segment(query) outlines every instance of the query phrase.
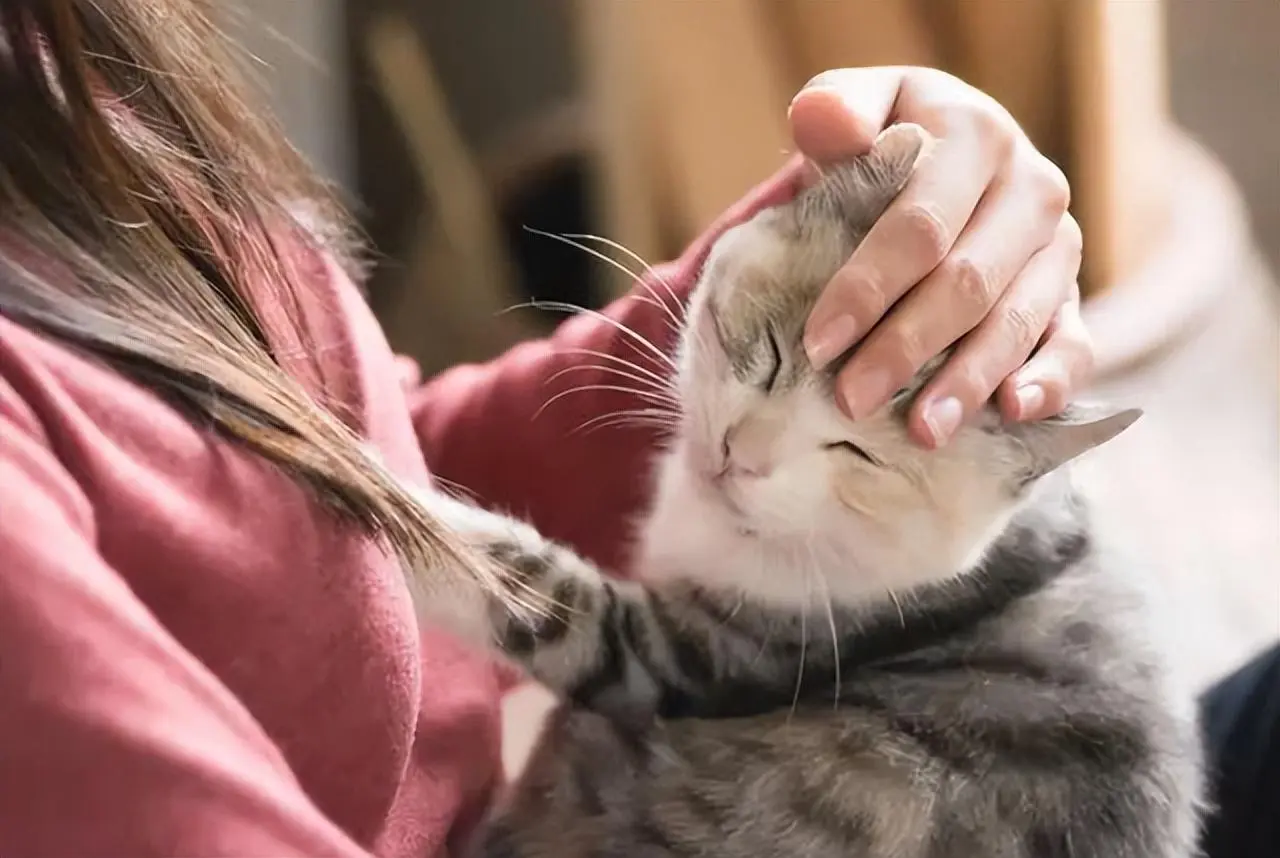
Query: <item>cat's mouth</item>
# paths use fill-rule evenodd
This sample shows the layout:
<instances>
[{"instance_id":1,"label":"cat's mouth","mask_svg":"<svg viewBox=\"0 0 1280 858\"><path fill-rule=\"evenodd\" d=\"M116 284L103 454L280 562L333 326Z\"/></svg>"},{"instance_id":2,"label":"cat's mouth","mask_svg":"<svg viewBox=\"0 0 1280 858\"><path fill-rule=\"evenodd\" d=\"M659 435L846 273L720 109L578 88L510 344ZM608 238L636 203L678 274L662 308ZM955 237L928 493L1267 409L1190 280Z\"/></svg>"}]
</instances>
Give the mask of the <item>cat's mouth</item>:
<instances>
[{"instance_id":1,"label":"cat's mouth","mask_svg":"<svg viewBox=\"0 0 1280 858\"><path fill-rule=\"evenodd\" d=\"M721 476L718 483L713 483L712 490L722 504L737 518L742 519L746 518L747 513L733 496L731 492L731 486L725 484L726 477Z\"/></svg>"},{"instance_id":2,"label":"cat's mouth","mask_svg":"<svg viewBox=\"0 0 1280 858\"><path fill-rule=\"evenodd\" d=\"M745 536L759 536L757 529L751 525L752 517L743 505L734 495L733 477L723 472L717 474L705 474L704 485L707 494L713 498L712 502L716 504L727 513L732 525L739 534Z\"/></svg>"},{"instance_id":3,"label":"cat's mouth","mask_svg":"<svg viewBox=\"0 0 1280 858\"><path fill-rule=\"evenodd\" d=\"M713 492L719 500L722 506L729 512L732 525L740 535L754 537L759 535L757 530L749 524L750 517L746 511L731 494L728 486L713 487Z\"/></svg>"},{"instance_id":4,"label":"cat's mouth","mask_svg":"<svg viewBox=\"0 0 1280 858\"><path fill-rule=\"evenodd\" d=\"M752 517L735 494L735 477L723 466L718 467L712 456L694 456L687 462L694 477L699 492L708 502L726 513L732 525L740 534L753 536L758 535L757 530L750 525Z\"/></svg>"}]
</instances>

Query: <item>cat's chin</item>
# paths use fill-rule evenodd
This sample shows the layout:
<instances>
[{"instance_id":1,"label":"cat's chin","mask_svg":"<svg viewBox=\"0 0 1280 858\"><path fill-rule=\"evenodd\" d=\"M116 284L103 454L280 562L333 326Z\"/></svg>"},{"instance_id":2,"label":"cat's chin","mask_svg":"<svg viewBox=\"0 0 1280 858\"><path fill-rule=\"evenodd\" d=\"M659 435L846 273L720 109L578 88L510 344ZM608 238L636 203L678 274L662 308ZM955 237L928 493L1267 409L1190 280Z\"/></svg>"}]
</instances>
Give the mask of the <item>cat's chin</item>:
<instances>
[{"instance_id":1,"label":"cat's chin","mask_svg":"<svg viewBox=\"0 0 1280 858\"><path fill-rule=\"evenodd\" d=\"M717 488L695 472L670 461L660 470L657 498L642 531L636 574L650 582L683 580L718 589L737 592L785 610L806 610L826 598L848 607L865 606L890 599L889 593L905 594L921 586L940 583L962 574L978 559L965 551L947 552L924 534L887 543L882 534L859 527L855 521L829 522L823 527L794 528L781 521L755 520L747 511L726 504ZM810 587L796 583L816 574Z\"/></svg>"}]
</instances>

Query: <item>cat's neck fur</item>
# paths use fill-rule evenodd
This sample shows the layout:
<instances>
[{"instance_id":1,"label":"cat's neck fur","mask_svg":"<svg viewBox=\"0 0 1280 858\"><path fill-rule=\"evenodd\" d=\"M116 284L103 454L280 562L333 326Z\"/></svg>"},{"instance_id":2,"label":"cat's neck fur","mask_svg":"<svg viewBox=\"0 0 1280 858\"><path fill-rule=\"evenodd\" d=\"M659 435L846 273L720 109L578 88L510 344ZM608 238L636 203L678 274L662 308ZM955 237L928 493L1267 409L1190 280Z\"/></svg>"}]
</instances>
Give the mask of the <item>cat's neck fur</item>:
<instances>
[{"instance_id":1,"label":"cat's neck fur","mask_svg":"<svg viewBox=\"0 0 1280 858\"><path fill-rule=\"evenodd\" d=\"M664 538L665 550L651 554L649 562L672 565L653 567L662 580L645 583L668 599L697 605L729 639L750 642L759 662L783 666L771 674L763 669L744 681L729 675L694 694L663 700L664 717L743 717L811 701L827 704L856 692L856 685L841 682L863 669L911 669L903 666L955 659L957 644L967 653L965 640L983 640L982 629L1015 620L1020 606L1055 597L1056 583L1073 576L1091 578L1098 567L1087 506L1066 473L1052 475L1011 516L1003 530L986 544L973 564L914 587L895 590L867 588L854 597L846 590L832 594L816 583L807 588L812 598L803 604L792 595L807 590L793 552L745 534L703 540L705 546L724 553L696 549L677 557L678 544ZM856 550L851 546L845 556L813 554L833 565L819 571L830 581L848 580ZM737 564L754 564L736 584L716 582L702 571ZM989 647L983 658L998 660L1008 654ZM770 585L751 584L770 575ZM650 538L664 535L651 527ZM779 681L762 681L766 673Z\"/></svg>"}]
</instances>

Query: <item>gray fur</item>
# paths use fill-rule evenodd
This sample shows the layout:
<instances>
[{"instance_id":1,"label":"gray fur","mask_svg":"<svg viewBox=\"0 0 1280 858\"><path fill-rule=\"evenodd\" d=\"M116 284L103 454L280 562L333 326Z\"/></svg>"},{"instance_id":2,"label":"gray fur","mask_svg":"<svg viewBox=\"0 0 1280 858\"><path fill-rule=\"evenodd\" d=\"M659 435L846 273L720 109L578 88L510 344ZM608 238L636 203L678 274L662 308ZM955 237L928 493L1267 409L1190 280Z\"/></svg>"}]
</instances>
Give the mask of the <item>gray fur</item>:
<instances>
[{"instance_id":1,"label":"gray fur","mask_svg":"<svg viewBox=\"0 0 1280 858\"><path fill-rule=\"evenodd\" d=\"M1043 424L1010 428L989 413L970 431L990 434L1005 450L1029 451L1007 475L1016 510L969 569L892 597L790 610L740 591L707 587L698 569L647 584L611 581L567 549L547 542L527 526L432 495L433 510L511 572L511 601L487 604L482 617L452 621L469 634L477 632L566 700L511 799L486 825L476 848L485 858L780 858L1189 858L1195 853L1201 754L1190 702L1175 686L1148 626L1148 604L1099 546L1086 504L1059 466L1119 432L1137 416L1131 412L1091 414L1078 410ZM904 149L901 132L888 145L769 217L784 234L841 224L840 239L795 282L750 290L757 300L721 332L735 374L750 375L759 343L731 341L770 325L791 353L787 385L814 382L797 346L803 320L821 285L905 181L921 142ZM936 362L887 411L895 420ZM713 256L709 277L733 260Z\"/></svg>"}]
</instances>

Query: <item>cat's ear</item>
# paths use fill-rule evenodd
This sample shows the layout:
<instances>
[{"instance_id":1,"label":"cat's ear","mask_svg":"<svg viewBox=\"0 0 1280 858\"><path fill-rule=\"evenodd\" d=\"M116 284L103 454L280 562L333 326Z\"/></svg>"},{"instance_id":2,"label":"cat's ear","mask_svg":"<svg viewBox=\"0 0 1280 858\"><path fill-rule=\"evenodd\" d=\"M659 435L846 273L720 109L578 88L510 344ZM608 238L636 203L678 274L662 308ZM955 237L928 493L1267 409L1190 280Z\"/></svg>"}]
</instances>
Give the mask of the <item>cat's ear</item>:
<instances>
[{"instance_id":1,"label":"cat's ear","mask_svg":"<svg viewBox=\"0 0 1280 858\"><path fill-rule=\"evenodd\" d=\"M1128 428L1142 416L1142 410L1137 408L1117 409L1101 406L1073 404L1056 416L1032 423L1015 425L1011 430L1029 452L1031 461L1029 479L1036 479L1053 471L1079 456L1111 440Z\"/></svg>"},{"instance_id":2,"label":"cat's ear","mask_svg":"<svg viewBox=\"0 0 1280 858\"><path fill-rule=\"evenodd\" d=\"M879 134L869 152L831 170L823 182L842 210L845 221L858 232L865 232L880 216L909 180L920 157L935 140L922 126L909 123L899 123L888 127Z\"/></svg>"},{"instance_id":3,"label":"cat's ear","mask_svg":"<svg viewBox=\"0 0 1280 858\"><path fill-rule=\"evenodd\" d=\"M899 123L889 126L880 132L873 144L868 159L887 175L898 178L900 182L898 190L904 185L914 168L918 159L934 140L933 136L921 126L913 123Z\"/></svg>"}]
</instances>

